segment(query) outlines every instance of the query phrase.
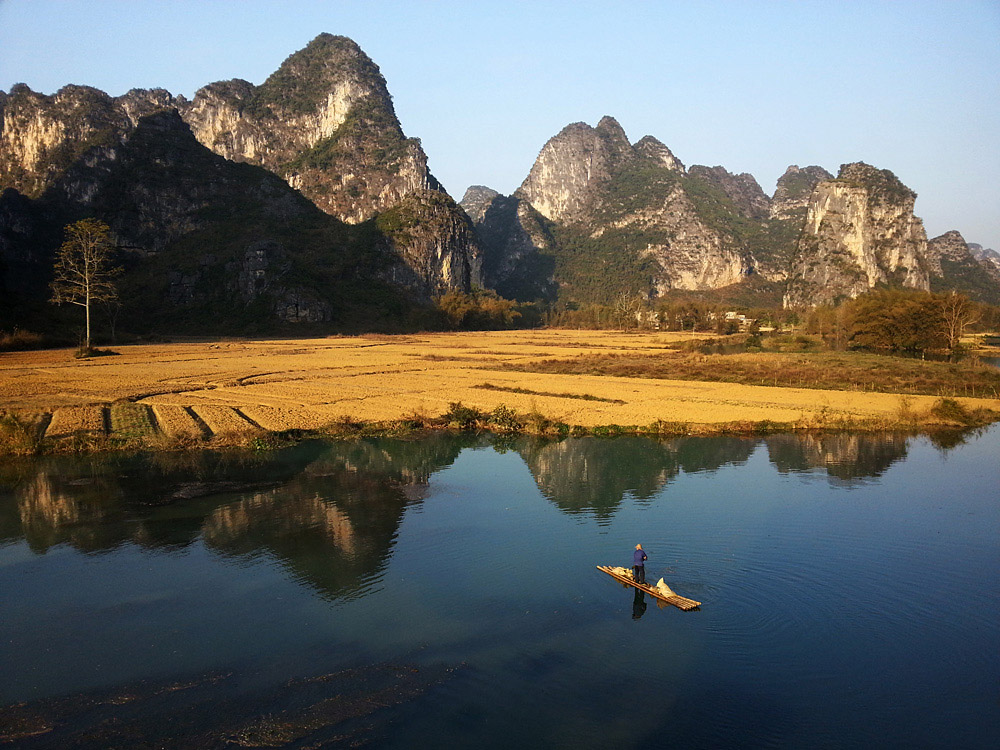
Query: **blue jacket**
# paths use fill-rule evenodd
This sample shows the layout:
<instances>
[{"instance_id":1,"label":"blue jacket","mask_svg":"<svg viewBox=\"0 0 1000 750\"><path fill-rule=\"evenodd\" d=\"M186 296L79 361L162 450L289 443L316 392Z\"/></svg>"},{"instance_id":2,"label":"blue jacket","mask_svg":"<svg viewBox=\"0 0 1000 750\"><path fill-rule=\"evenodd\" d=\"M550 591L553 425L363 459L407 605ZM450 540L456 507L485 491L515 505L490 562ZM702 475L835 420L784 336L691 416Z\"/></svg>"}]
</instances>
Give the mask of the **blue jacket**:
<instances>
[{"instance_id":1,"label":"blue jacket","mask_svg":"<svg viewBox=\"0 0 1000 750\"><path fill-rule=\"evenodd\" d=\"M633 566L644 566L644 562L647 558L646 554L643 550L639 549L640 550L635 550L633 558Z\"/></svg>"}]
</instances>

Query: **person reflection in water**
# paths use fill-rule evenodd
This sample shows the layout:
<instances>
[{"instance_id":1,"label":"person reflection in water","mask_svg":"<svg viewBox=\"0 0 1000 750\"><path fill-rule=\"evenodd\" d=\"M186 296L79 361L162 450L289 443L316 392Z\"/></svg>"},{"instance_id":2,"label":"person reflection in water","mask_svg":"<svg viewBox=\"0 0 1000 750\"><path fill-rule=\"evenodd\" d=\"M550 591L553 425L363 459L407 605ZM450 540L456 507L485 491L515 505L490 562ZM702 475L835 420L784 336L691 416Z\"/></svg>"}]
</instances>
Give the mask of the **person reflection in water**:
<instances>
[{"instance_id":1,"label":"person reflection in water","mask_svg":"<svg viewBox=\"0 0 1000 750\"><path fill-rule=\"evenodd\" d=\"M641 544L637 544L635 548L633 563L633 578L636 582L646 584L645 577L644 563L647 558L646 554L642 549Z\"/></svg>"},{"instance_id":2,"label":"person reflection in water","mask_svg":"<svg viewBox=\"0 0 1000 750\"><path fill-rule=\"evenodd\" d=\"M635 594L633 603L632 620L639 620L646 611L647 606L644 593L637 588L633 590Z\"/></svg>"}]
</instances>

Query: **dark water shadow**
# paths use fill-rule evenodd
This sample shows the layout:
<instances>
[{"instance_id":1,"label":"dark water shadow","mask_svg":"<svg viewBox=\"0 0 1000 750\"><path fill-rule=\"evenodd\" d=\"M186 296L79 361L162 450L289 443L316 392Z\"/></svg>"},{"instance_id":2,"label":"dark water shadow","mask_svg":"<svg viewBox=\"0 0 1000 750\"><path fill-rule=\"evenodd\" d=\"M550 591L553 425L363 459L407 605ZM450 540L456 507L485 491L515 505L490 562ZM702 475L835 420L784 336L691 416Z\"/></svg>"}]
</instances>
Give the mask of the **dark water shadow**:
<instances>
[{"instance_id":1,"label":"dark water shadow","mask_svg":"<svg viewBox=\"0 0 1000 750\"><path fill-rule=\"evenodd\" d=\"M147 681L108 690L86 692L0 707L0 743L30 749L106 750L110 748L170 747L180 750L206 750L223 747L319 748L367 745L388 734L394 708L421 702L435 687L452 678L459 667L380 663L314 676L291 679L270 688L246 690L241 685L246 676L232 673L208 673L165 682Z\"/></svg>"}]
</instances>

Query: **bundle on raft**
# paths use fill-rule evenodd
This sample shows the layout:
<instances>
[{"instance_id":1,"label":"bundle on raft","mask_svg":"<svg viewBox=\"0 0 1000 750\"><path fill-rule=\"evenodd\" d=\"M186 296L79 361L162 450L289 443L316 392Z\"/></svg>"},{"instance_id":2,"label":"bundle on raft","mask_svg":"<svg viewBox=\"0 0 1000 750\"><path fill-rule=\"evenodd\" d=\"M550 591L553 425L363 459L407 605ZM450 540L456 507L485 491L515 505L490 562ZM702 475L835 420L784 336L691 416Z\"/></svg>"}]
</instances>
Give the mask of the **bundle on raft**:
<instances>
[{"instance_id":1,"label":"bundle on raft","mask_svg":"<svg viewBox=\"0 0 1000 750\"><path fill-rule=\"evenodd\" d=\"M648 584L640 583L634 580L633 572L629 569L617 566L597 566L597 569L608 574L625 585L634 587L646 593L661 601L685 611L697 609L701 603L678 595L668 586L662 578L657 582L655 587Z\"/></svg>"}]
</instances>

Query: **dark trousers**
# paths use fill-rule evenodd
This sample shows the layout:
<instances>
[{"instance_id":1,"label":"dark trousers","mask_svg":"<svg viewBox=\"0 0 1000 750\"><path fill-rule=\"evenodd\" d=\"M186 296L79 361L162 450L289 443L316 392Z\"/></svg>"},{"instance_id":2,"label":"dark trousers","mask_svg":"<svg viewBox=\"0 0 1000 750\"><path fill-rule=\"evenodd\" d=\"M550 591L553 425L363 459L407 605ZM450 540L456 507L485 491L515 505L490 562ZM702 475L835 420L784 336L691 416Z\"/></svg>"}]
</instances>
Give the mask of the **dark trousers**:
<instances>
[{"instance_id":1,"label":"dark trousers","mask_svg":"<svg viewBox=\"0 0 1000 750\"><path fill-rule=\"evenodd\" d=\"M644 565L633 565L633 577L636 582L644 584L646 583L645 578L645 574Z\"/></svg>"}]
</instances>

